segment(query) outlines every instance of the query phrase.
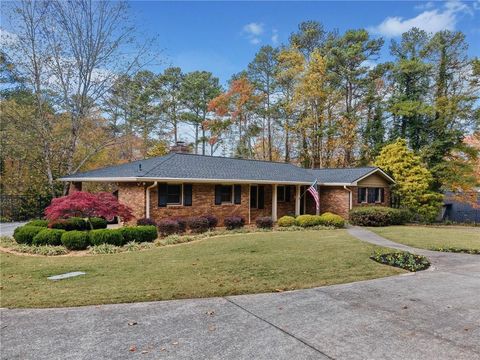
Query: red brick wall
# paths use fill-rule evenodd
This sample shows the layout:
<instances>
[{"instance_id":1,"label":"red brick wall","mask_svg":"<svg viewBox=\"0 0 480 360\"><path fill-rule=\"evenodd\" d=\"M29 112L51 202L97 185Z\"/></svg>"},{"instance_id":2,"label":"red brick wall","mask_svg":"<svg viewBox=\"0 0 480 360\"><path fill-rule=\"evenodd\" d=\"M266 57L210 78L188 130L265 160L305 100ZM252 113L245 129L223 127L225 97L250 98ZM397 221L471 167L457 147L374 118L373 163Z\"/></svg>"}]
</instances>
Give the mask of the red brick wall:
<instances>
[{"instance_id":1,"label":"red brick wall","mask_svg":"<svg viewBox=\"0 0 480 360\"><path fill-rule=\"evenodd\" d=\"M192 206L174 205L167 205L167 207L159 207L157 189L152 189L150 192L151 205L150 207L151 217L156 220L171 217L189 217L210 214L217 216L219 220L219 225L223 225L224 217L233 216L243 216L248 223L249 195L249 185L242 185L241 204L229 204L215 205L215 184L193 184L192 191Z\"/></svg>"},{"instance_id":2,"label":"red brick wall","mask_svg":"<svg viewBox=\"0 0 480 360\"><path fill-rule=\"evenodd\" d=\"M145 186L140 183L118 183L118 198L119 202L128 206L133 210L134 217L137 219L145 217ZM130 221L135 223L135 220Z\"/></svg>"},{"instance_id":3,"label":"red brick wall","mask_svg":"<svg viewBox=\"0 0 480 360\"><path fill-rule=\"evenodd\" d=\"M249 185L242 185L241 204L229 204L215 205L215 184L193 184L192 193L192 206L174 205L170 205L163 207L158 207L158 197L157 188L150 189L150 214L151 218L158 220L171 217L188 217L209 214L216 215L219 219L219 225L223 225L224 217L231 216L243 216L248 223L249 216L249 195L250 189ZM118 190L119 201L131 207L136 218L145 217L145 188L151 184L144 185L137 183L120 183ZM250 215L251 223L255 223L256 217L271 216L272 204L272 185L264 185L265 191L264 209L250 209ZM291 186L290 202L278 202L277 207L277 212L278 218L288 214L294 214L295 208L295 187Z\"/></svg>"},{"instance_id":4,"label":"red brick wall","mask_svg":"<svg viewBox=\"0 0 480 360\"><path fill-rule=\"evenodd\" d=\"M320 213L329 212L339 215L347 219L349 214L349 192L340 186L320 186ZM315 213L314 209L311 213Z\"/></svg>"},{"instance_id":5,"label":"red brick wall","mask_svg":"<svg viewBox=\"0 0 480 360\"><path fill-rule=\"evenodd\" d=\"M388 187L383 187L384 189L384 201L381 203L377 203L373 204L363 203L359 204L358 201L358 187L353 187L351 188L353 192L353 207L366 206L390 206L391 202L390 203L391 195L391 191L390 187L386 186Z\"/></svg>"}]
</instances>

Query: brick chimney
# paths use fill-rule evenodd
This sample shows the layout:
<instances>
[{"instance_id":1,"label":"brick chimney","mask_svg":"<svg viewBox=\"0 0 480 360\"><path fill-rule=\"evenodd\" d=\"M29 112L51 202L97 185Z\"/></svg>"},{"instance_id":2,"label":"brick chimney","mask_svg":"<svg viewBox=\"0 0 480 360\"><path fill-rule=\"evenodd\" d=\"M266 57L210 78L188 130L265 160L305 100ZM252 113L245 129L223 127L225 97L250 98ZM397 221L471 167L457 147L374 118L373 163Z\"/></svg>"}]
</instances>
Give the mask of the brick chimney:
<instances>
[{"instance_id":1,"label":"brick chimney","mask_svg":"<svg viewBox=\"0 0 480 360\"><path fill-rule=\"evenodd\" d=\"M191 151L190 147L183 141L177 141L175 145L173 145L170 149L170 153L190 153Z\"/></svg>"}]
</instances>

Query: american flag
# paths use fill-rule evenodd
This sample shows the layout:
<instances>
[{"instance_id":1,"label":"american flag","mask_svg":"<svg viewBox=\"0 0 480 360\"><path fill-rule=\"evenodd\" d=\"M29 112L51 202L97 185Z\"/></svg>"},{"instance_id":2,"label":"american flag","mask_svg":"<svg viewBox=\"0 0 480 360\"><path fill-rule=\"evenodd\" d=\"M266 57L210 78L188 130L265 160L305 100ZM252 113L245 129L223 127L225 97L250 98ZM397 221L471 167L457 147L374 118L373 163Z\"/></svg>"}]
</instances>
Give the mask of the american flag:
<instances>
[{"instance_id":1,"label":"american flag","mask_svg":"<svg viewBox=\"0 0 480 360\"><path fill-rule=\"evenodd\" d=\"M313 197L316 203L316 209L318 213L318 211L320 207L319 196L319 194L317 190L317 180L315 180L312 184L307 190Z\"/></svg>"}]
</instances>

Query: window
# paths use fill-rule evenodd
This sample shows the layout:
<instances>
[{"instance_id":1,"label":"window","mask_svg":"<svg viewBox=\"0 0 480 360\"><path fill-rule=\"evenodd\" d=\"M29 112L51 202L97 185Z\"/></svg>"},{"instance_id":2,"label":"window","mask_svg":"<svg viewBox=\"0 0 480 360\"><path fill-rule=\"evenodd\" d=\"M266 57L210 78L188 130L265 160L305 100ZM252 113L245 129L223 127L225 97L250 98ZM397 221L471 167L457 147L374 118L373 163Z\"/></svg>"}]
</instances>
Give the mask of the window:
<instances>
[{"instance_id":1,"label":"window","mask_svg":"<svg viewBox=\"0 0 480 360\"><path fill-rule=\"evenodd\" d=\"M165 207L168 205L182 205L183 196L183 184L176 184L158 183L158 207ZM191 206L191 185L186 185L190 191L190 204L186 204Z\"/></svg>"},{"instance_id":2,"label":"window","mask_svg":"<svg viewBox=\"0 0 480 360\"><path fill-rule=\"evenodd\" d=\"M382 188L358 188L358 203L367 203L371 204L378 203L383 203L384 201L384 189Z\"/></svg>"},{"instance_id":3,"label":"window","mask_svg":"<svg viewBox=\"0 0 480 360\"><path fill-rule=\"evenodd\" d=\"M253 208L258 208L258 186L256 185L252 185L250 188L250 207Z\"/></svg>"},{"instance_id":4,"label":"window","mask_svg":"<svg viewBox=\"0 0 480 360\"><path fill-rule=\"evenodd\" d=\"M167 204L181 204L182 190L182 185L178 184L179 185L168 184L167 187Z\"/></svg>"},{"instance_id":5,"label":"window","mask_svg":"<svg viewBox=\"0 0 480 360\"><path fill-rule=\"evenodd\" d=\"M358 203L367 203L367 188L358 188Z\"/></svg>"},{"instance_id":6,"label":"window","mask_svg":"<svg viewBox=\"0 0 480 360\"><path fill-rule=\"evenodd\" d=\"M374 202L377 203L382 203L384 200L384 189L382 188L371 188L374 192Z\"/></svg>"},{"instance_id":7,"label":"window","mask_svg":"<svg viewBox=\"0 0 480 360\"><path fill-rule=\"evenodd\" d=\"M221 202L224 203L233 203L233 190L232 192L233 186L231 185L222 185L221 188Z\"/></svg>"},{"instance_id":8,"label":"window","mask_svg":"<svg viewBox=\"0 0 480 360\"><path fill-rule=\"evenodd\" d=\"M277 201L280 202L285 202L286 200L286 186L277 186Z\"/></svg>"}]
</instances>

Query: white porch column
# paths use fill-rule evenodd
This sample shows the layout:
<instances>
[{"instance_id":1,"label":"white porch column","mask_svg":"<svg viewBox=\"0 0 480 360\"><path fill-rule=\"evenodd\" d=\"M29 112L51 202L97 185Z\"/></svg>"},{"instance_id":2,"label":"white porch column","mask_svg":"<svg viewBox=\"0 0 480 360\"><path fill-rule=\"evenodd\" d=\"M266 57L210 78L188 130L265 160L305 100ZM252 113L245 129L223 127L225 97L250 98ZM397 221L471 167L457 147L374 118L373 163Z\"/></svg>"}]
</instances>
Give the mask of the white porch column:
<instances>
[{"instance_id":1,"label":"white porch column","mask_svg":"<svg viewBox=\"0 0 480 360\"><path fill-rule=\"evenodd\" d=\"M300 215L300 203L301 197L300 191L301 193L301 187L300 185L296 185L295 198L295 215L298 216Z\"/></svg>"},{"instance_id":2,"label":"white porch column","mask_svg":"<svg viewBox=\"0 0 480 360\"><path fill-rule=\"evenodd\" d=\"M272 186L272 214L271 216L273 221L276 222L277 220L277 186L278 185L274 184Z\"/></svg>"}]
</instances>

